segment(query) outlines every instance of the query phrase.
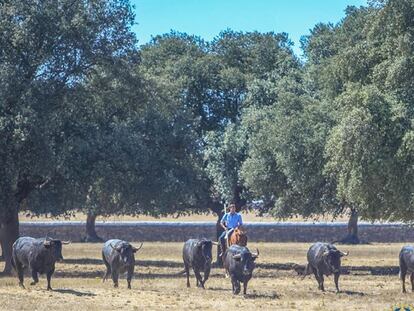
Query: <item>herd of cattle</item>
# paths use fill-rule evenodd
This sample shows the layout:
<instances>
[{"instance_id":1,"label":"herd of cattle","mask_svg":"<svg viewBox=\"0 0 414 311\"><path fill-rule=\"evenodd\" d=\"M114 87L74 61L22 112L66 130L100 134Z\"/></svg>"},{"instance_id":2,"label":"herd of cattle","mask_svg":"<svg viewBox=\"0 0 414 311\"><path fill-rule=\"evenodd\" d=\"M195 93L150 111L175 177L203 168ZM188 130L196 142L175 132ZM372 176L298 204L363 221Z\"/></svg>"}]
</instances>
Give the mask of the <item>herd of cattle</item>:
<instances>
[{"instance_id":1,"label":"herd of cattle","mask_svg":"<svg viewBox=\"0 0 414 311\"><path fill-rule=\"evenodd\" d=\"M38 283L38 274L46 274L47 280L47 289L51 290L51 277L55 270L55 262L63 260L62 245L71 242L47 238L37 239L30 237L20 237L13 245L12 264L17 273L20 286L24 288L24 270L29 269L33 279L32 285ZM337 249L333 244L318 242L310 247L307 253L308 263L305 270L304 277L313 273L318 283L318 288L324 292L324 276L334 275L334 280L337 292L339 292L339 280L341 264L341 257L349 255ZM118 287L119 273L127 273L127 280L128 288L131 289L131 280L134 272L135 260L134 254L143 246L135 248L128 242L116 239L106 241L102 249L102 256L106 269L103 279L104 282L110 274L115 287ZM240 283L243 283L243 293L246 294L248 283L252 276L256 259L259 255L259 251L252 253L246 246L232 245L222 255L223 263L226 274L231 279L233 294L239 294L241 289ZM212 247L218 243L206 239L191 239L185 242L183 249L183 258L185 271L187 279L187 287L190 287L189 273L191 268L193 269L198 287L204 288L205 283L209 277L212 259ZM405 276L409 273L413 292L414 290L414 246L404 246L399 254L400 276L402 283L402 290L405 294Z\"/></svg>"}]
</instances>

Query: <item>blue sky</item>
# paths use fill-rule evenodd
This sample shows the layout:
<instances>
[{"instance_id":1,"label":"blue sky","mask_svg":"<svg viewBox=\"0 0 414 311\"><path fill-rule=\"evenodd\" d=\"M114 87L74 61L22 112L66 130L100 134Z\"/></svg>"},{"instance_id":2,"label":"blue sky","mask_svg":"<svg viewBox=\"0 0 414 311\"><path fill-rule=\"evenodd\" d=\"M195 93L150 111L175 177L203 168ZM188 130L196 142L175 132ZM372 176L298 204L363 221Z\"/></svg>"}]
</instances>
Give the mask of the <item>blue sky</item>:
<instances>
[{"instance_id":1,"label":"blue sky","mask_svg":"<svg viewBox=\"0 0 414 311\"><path fill-rule=\"evenodd\" d=\"M135 7L136 19L137 24L133 28L137 35L140 44L146 44L155 35L161 34L175 30L199 36L207 40L211 40L222 30L229 28L236 31L287 32L294 43L294 50L297 55L301 55L299 41L300 37L309 33L310 29L318 22L338 22L344 15L345 8L349 5L361 6L366 4L366 0L130 0Z\"/></svg>"}]
</instances>

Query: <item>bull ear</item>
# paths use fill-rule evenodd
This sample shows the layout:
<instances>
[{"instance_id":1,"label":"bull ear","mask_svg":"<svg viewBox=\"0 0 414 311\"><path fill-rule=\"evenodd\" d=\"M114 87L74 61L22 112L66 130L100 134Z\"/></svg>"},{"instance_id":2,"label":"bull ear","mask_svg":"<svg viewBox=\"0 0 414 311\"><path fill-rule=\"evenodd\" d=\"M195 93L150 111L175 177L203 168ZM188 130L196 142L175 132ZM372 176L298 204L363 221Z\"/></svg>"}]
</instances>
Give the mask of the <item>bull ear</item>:
<instances>
[{"instance_id":1,"label":"bull ear","mask_svg":"<svg viewBox=\"0 0 414 311\"><path fill-rule=\"evenodd\" d=\"M233 255L232 258L236 260L240 260L241 258L241 254L239 253L240 254Z\"/></svg>"},{"instance_id":2,"label":"bull ear","mask_svg":"<svg viewBox=\"0 0 414 311\"><path fill-rule=\"evenodd\" d=\"M324 257L329 255L330 251L329 250L325 250L322 255L323 257L324 255Z\"/></svg>"},{"instance_id":3,"label":"bull ear","mask_svg":"<svg viewBox=\"0 0 414 311\"><path fill-rule=\"evenodd\" d=\"M48 231L46 235L45 239L51 241L49 240L53 240L52 236L51 238L49 234L50 234L50 231Z\"/></svg>"},{"instance_id":4,"label":"bull ear","mask_svg":"<svg viewBox=\"0 0 414 311\"><path fill-rule=\"evenodd\" d=\"M50 248L51 246L51 241L49 240L45 240L43 243L43 244L46 248Z\"/></svg>"},{"instance_id":5,"label":"bull ear","mask_svg":"<svg viewBox=\"0 0 414 311\"><path fill-rule=\"evenodd\" d=\"M134 253L135 253L141 249L143 245L143 243L141 243L141 245L137 248L136 248L132 246L132 249Z\"/></svg>"}]
</instances>

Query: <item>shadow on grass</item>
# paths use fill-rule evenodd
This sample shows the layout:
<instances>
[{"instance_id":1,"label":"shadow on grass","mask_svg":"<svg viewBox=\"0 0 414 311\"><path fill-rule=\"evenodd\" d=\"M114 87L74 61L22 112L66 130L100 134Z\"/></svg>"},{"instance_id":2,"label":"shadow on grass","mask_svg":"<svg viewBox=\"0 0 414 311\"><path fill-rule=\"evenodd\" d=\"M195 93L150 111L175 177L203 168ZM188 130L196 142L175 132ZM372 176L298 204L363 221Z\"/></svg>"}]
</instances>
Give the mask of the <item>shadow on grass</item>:
<instances>
[{"instance_id":1,"label":"shadow on grass","mask_svg":"<svg viewBox=\"0 0 414 311\"><path fill-rule=\"evenodd\" d=\"M279 296L276 292L268 293L259 293L255 291L252 292L242 296L246 299L280 299L280 294ZM207 287L206 289L210 291L214 291L227 292L232 295L231 293L232 293L231 285L230 283L228 288L218 287Z\"/></svg>"},{"instance_id":2,"label":"shadow on grass","mask_svg":"<svg viewBox=\"0 0 414 311\"><path fill-rule=\"evenodd\" d=\"M206 289L213 291L227 291L231 292L231 285L229 282L229 286L228 288L216 287L207 287Z\"/></svg>"},{"instance_id":3,"label":"shadow on grass","mask_svg":"<svg viewBox=\"0 0 414 311\"><path fill-rule=\"evenodd\" d=\"M136 264L134 264L138 267L151 267L149 266L156 267L166 267L175 268L182 267L184 266L182 262L175 261L161 260L136 260ZM103 260L101 259L87 258L68 258L64 260L65 265L66 264L76 264L80 265L84 264L99 265L103 265Z\"/></svg>"},{"instance_id":4,"label":"shadow on grass","mask_svg":"<svg viewBox=\"0 0 414 311\"><path fill-rule=\"evenodd\" d=\"M0 272L0 278L12 277L15 276L11 273L6 273Z\"/></svg>"},{"instance_id":5,"label":"shadow on grass","mask_svg":"<svg viewBox=\"0 0 414 311\"><path fill-rule=\"evenodd\" d=\"M399 271L399 266L378 266L374 267L370 266L343 266L341 269L341 275L356 274L362 272L374 275L397 275ZM305 269L305 265L303 265L292 263L257 263L256 266L258 269L269 270L286 270L284 271L294 270L299 275L303 275ZM183 268L183 263L178 261L162 260L136 260L136 266L140 267ZM99 265L103 265L102 259L84 258L69 258L64 260L64 264L76 264L80 265L84 264ZM212 268L219 268L216 263L212 264Z\"/></svg>"},{"instance_id":6,"label":"shadow on grass","mask_svg":"<svg viewBox=\"0 0 414 311\"><path fill-rule=\"evenodd\" d=\"M64 294L70 294L81 297L83 296L87 296L91 297L96 296L96 294L89 292L84 292L78 291L71 289L55 289L52 291Z\"/></svg>"},{"instance_id":7,"label":"shadow on grass","mask_svg":"<svg viewBox=\"0 0 414 311\"><path fill-rule=\"evenodd\" d=\"M361 292L346 290L341 290L339 294L344 294L352 296L365 296L365 293Z\"/></svg>"},{"instance_id":8,"label":"shadow on grass","mask_svg":"<svg viewBox=\"0 0 414 311\"><path fill-rule=\"evenodd\" d=\"M268 293L258 293L254 291L253 293L248 293L245 295L244 296L245 299L280 299L280 294L279 296L276 292Z\"/></svg>"}]
</instances>

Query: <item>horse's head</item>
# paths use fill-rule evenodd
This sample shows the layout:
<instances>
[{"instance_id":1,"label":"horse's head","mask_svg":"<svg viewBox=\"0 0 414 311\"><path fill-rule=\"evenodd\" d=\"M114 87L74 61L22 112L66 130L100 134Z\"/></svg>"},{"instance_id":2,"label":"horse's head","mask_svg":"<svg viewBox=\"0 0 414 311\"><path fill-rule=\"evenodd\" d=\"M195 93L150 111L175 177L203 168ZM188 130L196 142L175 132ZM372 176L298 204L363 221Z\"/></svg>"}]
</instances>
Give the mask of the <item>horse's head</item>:
<instances>
[{"instance_id":1,"label":"horse's head","mask_svg":"<svg viewBox=\"0 0 414 311\"><path fill-rule=\"evenodd\" d=\"M235 229L235 234L239 235L240 236L244 236L248 233L247 232L244 226L239 226L239 227Z\"/></svg>"}]
</instances>

